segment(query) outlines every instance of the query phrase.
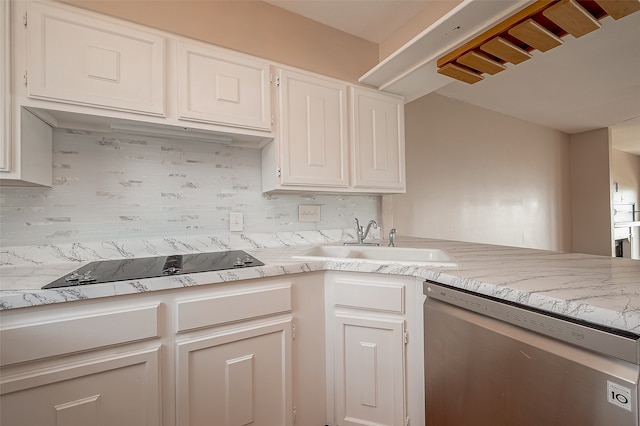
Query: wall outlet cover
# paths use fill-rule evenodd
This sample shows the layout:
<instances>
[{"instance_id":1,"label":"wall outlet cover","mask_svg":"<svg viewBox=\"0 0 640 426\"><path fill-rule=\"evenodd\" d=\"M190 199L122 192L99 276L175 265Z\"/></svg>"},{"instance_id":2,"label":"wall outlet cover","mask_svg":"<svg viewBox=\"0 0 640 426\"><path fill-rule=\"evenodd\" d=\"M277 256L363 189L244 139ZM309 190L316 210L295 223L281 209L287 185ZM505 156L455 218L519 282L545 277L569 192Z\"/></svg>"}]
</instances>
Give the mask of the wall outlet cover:
<instances>
[{"instance_id":1,"label":"wall outlet cover","mask_svg":"<svg viewBox=\"0 0 640 426\"><path fill-rule=\"evenodd\" d=\"M243 213L241 212L230 212L229 216L230 230L232 232L239 232L243 231Z\"/></svg>"},{"instance_id":2,"label":"wall outlet cover","mask_svg":"<svg viewBox=\"0 0 640 426\"><path fill-rule=\"evenodd\" d=\"M320 220L321 205L304 205L300 204L299 207L299 222L319 222Z\"/></svg>"}]
</instances>

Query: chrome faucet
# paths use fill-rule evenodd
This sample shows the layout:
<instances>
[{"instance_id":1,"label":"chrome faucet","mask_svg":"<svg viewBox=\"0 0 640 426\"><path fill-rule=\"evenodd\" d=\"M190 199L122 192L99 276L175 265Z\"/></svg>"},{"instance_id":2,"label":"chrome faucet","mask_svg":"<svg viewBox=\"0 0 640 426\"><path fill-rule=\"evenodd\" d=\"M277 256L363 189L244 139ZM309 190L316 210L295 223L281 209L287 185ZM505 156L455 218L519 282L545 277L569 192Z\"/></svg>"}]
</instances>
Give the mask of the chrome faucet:
<instances>
[{"instance_id":1,"label":"chrome faucet","mask_svg":"<svg viewBox=\"0 0 640 426\"><path fill-rule=\"evenodd\" d=\"M389 233L389 241L388 246L391 247L395 247L395 235L397 231L395 228L392 228Z\"/></svg>"},{"instance_id":2,"label":"chrome faucet","mask_svg":"<svg viewBox=\"0 0 640 426\"><path fill-rule=\"evenodd\" d=\"M379 243L369 242L364 241L368 234L371 228L377 229L378 228L377 224L375 220L370 220L365 229L360 225L359 220L355 217L356 224L356 228L357 242L353 243L344 243L344 245L379 245Z\"/></svg>"}]
</instances>

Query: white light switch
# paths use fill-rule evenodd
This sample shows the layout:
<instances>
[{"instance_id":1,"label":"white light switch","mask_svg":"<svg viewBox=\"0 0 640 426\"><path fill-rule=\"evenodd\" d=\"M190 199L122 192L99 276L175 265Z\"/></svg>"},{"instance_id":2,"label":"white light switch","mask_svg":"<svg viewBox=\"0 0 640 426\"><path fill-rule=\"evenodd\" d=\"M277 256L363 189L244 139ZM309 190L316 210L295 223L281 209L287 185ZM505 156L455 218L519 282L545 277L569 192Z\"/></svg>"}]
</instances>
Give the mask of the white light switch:
<instances>
[{"instance_id":1,"label":"white light switch","mask_svg":"<svg viewBox=\"0 0 640 426\"><path fill-rule=\"evenodd\" d=\"M239 232L243 231L243 213L241 212L230 212L229 220L230 222L230 231L235 232Z\"/></svg>"},{"instance_id":2,"label":"white light switch","mask_svg":"<svg viewBox=\"0 0 640 426\"><path fill-rule=\"evenodd\" d=\"M320 222L320 216L321 206L319 205L299 205L299 222Z\"/></svg>"}]
</instances>

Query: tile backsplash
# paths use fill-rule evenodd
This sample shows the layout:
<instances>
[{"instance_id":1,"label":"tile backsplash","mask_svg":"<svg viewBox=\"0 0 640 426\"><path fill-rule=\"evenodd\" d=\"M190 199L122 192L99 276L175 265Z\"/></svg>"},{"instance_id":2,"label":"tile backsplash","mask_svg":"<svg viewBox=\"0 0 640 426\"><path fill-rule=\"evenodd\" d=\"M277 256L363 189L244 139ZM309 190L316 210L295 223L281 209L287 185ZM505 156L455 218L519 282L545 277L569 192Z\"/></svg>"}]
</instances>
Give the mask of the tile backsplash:
<instances>
[{"instance_id":1,"label":"tile backsplash","mask_svg":"<svg viewBox=\"0 0 640 426\"><path fill-rule=\"evenodd\" d=\"M379 219L381 201L378 195L261 194L261 155L259 150L193 141L172 140L115 133L105 134L55 129L53 141L53 188L0 187L0 246L4 247L145 238L186 237L201 235L229 235L229 212L242 212L244 217L244 232L249 233L349 228L354 226L354 216L364 220ZM320 222L298 222L298 204L321 205Z\"/></svg>"}]
</instances>

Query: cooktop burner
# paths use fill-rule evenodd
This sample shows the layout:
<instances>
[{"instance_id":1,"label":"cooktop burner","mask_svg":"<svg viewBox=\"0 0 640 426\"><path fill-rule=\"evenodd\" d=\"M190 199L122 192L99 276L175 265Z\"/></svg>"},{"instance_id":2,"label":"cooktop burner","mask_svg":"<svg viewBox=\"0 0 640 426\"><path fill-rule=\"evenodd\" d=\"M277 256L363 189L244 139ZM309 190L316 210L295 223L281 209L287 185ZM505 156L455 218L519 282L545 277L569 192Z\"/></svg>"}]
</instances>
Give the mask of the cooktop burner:
<instances>
[{"instance_id":1,"label":"cooktop burner","mask_svg":"<svg viewBox=\"0 0 640 426\"><path fill-rule=\"evenodd\" d=\"M265 264L242 250L227 251L152 257L97 261L91 262L67 275L42 287L44 289L83 285L157 277L168 275L183 274L261 266Z\"/></svg>"}]
</instances>

